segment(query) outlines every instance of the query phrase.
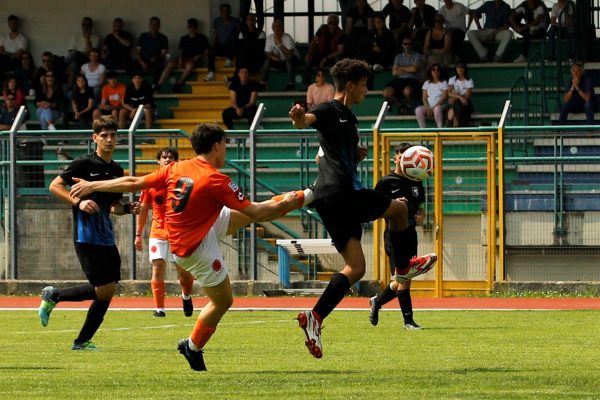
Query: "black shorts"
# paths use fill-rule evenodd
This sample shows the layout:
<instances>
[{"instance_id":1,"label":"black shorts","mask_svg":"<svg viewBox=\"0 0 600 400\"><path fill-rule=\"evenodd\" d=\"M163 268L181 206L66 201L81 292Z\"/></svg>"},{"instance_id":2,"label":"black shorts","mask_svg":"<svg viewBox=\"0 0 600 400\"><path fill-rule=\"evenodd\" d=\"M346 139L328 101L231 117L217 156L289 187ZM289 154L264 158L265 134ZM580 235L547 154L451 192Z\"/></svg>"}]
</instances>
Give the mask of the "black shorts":
<instances>
[{"instance_id":1,"label":"black shorts","mask_svg":"<svg viewBox=\"0 0 600 400\"><path fill-rule=\"evenodd\" d=\"M388 196L370 189L362 189L364 190L336 194L322 198L315 202L315 208L319 214L338 252L341 252L352 237L356 238L360 240L362 236L362 224L373 221L381 217L390 205L392 199Z\"/></svg>"},{"instance_id":2,"label":"black shorts","mask_svg":"<svg viewBox=\"0 0 600 400\"><path fill-rule=\"evenodd\" d=\"M406 242L401 243L411 257L412 257L417 255L418 247L418 239L417 232L415 227L409 227L407 230ZM390 270L391 276L395 276L396 272L394 264L395 264L395 260L393 258L393 249L391 241L389 235L389 230L386 229L384 232L384 247L385 251L388 256L389 260Z\"/></svg>"},{"instance_id":3,"label":"black shorts","mask_svg":"<svg viewBox=\"0 0 600 400\"><path fill-rule=\"evenodd\" d=\"M79 243L75 242L75 249L83 271L91 284L96 287L119 281L121 280L120 270L121 264L121 259L118 250L116 246L104 246L85 243Z\"/></svg>"},{"instance_id":4,"label":"black shorts","mask_svg":"<svg viewBox=\"0 0 600 400\"><path fill-rule=\"evenodd\" d=\"M393 88L396 97L402 98L402 94L404 90L404 88L408 86L412 87L413 93L413 98L420 99L422 92L422 86L418 80L410 78L396 78L386 84L386 87L390 87Z\"/></svg>"}]
</instances>

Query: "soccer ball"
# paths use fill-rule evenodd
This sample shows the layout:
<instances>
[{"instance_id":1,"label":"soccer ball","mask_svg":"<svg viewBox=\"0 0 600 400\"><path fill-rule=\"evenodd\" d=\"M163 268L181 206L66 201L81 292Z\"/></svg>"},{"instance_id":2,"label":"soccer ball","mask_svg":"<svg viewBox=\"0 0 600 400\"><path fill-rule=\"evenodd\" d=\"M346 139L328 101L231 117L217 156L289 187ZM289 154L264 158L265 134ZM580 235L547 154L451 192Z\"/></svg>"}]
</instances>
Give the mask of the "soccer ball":
<instances>
[{"instance_id":1,"label":"soccer ball","mask_svg":"<svg viewBox=\"0 0 600 400\"><path fill-rule=\"evenodd\" d=\"M432 152L427 148L423 146L413 146L406 150L402 155L400 161L400 167L404 175L411 180L420 181L424 180L432 176L434 171L434 157Z\"/></svg>"}]
</instances>

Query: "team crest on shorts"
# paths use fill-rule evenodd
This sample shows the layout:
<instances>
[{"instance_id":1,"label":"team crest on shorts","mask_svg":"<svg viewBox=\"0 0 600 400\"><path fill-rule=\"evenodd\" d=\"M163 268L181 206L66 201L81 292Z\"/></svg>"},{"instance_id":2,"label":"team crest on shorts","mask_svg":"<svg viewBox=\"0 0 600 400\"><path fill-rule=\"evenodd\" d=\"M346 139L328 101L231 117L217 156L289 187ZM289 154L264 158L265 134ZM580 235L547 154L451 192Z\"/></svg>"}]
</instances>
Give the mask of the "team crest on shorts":
<instances>
[{"instance_id":1,"label":"team crest on shorts","mask_svg":"<svg viewBox=\"0 0 600 400\"><path fill-rule=\"evenodd\" d=\"M212 270L215 272L219 272L222 268L222 264L220 260L216 259L215 259L212 264Z\"/></svg>"}]
</instances>

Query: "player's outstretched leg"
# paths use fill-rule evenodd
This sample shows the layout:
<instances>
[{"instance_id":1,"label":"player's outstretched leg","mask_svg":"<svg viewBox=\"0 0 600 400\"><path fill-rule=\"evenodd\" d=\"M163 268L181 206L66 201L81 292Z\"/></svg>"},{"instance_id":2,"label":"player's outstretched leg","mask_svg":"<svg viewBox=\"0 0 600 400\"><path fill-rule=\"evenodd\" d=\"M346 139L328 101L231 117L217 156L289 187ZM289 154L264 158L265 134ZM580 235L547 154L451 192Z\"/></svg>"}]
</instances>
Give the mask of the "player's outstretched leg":
<instances>
[{"instance_id":1,"label":"player's outstretched leg","mask_svg":"<svg viewBox=\"0 0 600 400\"><path fill-rule=\"evenodd\" d=\"M57 289L52 286L47 286L42 289L41 298L41 302L38 311L40 322L43 327L46 327L48 324L51 312L55 308L56 304L56 297Z\"/></svg>"},{"instance_id":2,"label":"player's outstretched leg","mask_svg":"<svg viewBox=\"0 0 600 400\"><path fill-rule=\"evenodd\" d=\"M426 273L433 268L434 265L437 260L437 255L433 253L418 257L413 257L410 261L408 267L401 271L396 273L395 280L400 283L403 283L415 277Z\"/></svg>"},{"instance_id":3,"label":"player's outstretched leg","mask_svg":"<svg viewBox=\"0 0 600 400\"><path fill-rule=\"evenodd\" d=\"M289 212L295 209L301 208L310 205L314 200L314 194L311 188L306 188L308 189L300 190L296 191L296 195L298 199L297 206L294 208L287 210L280 215L285 216ZM277 195L272 197L272 200L278 202L282 200L285 194Z\"/></svg>"},{"instance_id":4,"label":"player's outstretched leg","mask_svg":"<svg viewBox=\"0 0 600 400\"><path fill-rule=\"evenodd\" d=\"M322 352L321 333L321 323L313 311L301 311L297 317L300 328L302 328L305 334L306 338L305 344L311 354L316 358L321 358L323 354Z\"/></svg>"}]
</instances>

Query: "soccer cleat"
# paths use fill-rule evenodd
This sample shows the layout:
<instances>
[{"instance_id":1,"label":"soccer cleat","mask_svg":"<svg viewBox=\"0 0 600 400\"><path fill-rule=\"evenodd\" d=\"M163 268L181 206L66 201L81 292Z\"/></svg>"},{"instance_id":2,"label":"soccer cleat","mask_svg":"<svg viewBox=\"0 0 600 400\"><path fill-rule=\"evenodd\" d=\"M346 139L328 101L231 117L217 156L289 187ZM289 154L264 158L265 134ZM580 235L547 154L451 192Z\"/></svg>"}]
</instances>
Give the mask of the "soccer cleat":
<instances>
[{"instance_id":1,"label":"soccer cleat","mask_svg":"<svg viewBox=\"0 0 600 400\"><path fill-rule=\"evenodd\" d=\"M321 323L317 320L312 311L303 311L299 313L297 318L300 326L303 330L307 339L305 343L311 355L312 355L316 358L322 358L322 345L320 336L321 332Z\"/></svg>"},{"instance_id":2,"label":"soccer cleat","mask_svg":"<svg viewBox=\"0 0 600 400\"><path fill-rule=\"evenodd\" d=\"M205 75L204 81L214 81L215 79L215 75L213 71L209 71L206 76Z\"/></svg>"},{"instance_id":3,"label":"soccer cleat","mask_svg":"<svg viewBox=\"0 0 600 400\"><path fill-rule=\"evenodd\" d=\"M189 346L189 339L185 338L180 340L178 344L178 350L187 360L191 368L196 371L207 371L203 358L203 354L202 350L196 351L191 350Z\"/></svg>"},{"instance_id":4,"label":"soccer cleat","mask_svg":"<svg viewBox=\"0 0 600 400\"><path fill-rule=\"evenodd\" d=\"M87 341L82 343L74 342L72 346L72 350L81 350L96 351L100 350L91 341Z\"/></svg>"},{"instance_id":5,"label":"soccer cleat","mask_svg":"<svg viewBox=\"0 0 600 400\"><path fill-rule=\"evenodd\" d=\"M194 309L194 308L191 296L188 300L182 298L182 302L183 312L186 317L188 317L192 316Z\"/></svg>"},{"instance_id":6,"label":"soccer cleat","mask_svg":"<svg viewBox=\"0 0 600 400\"><path fill-rule=\"evenodd\" d=\"M55 308L56 304L55 300L53 300L53 297L57 290L57 289L52 286L47 286L42 289L41 297L42 299L38 311L40 322L43 327L46 327L48 324L51 312Z\"/></svg>"},{"instance_id":7,"label":"soccer cleat","mask_svg":"<svg viewBox=\"0 0 600 400\"><path fill-rule=\"evenodd\" d=\"M423 330L423 328L413 321L409 321L411 322L407 322L404 324L404 328L407 330Z\"/></svg>"},{"instance_id":8,"label":"soccer cleat","mask_svg":"<svg viewBox=\"0 0 600 400\"><path fill-rule=\"evenodd\" d=\"M414 278L415 277L426 273L433 268L434 265L437 260L436 254L432 253L419 257L414 257L410 260L409 265L404 271L405 272L395 274L395 280L400 283L404 283Z\"/></svg>"},{"instance_id":9,"label":"soccer cleat","mask_svg":"<svg viewBox=\"0 0 600 400\"><path fill-rule=\"evenodd\" d=\"M378 320L380 308L376 301L377 296L374 296L369 299L369 304L371 308L370 310L369 317L370 323L374 326L378 325Z\"/></svg>"},{"instance_id":10,"label":"soccer cleat","mask_svg":"<svg viewBox=\"0 0 600 400\"><path fill-rule=\"evenodd\" d=\"M153 312L153 316L159 318L166 317L166 313L164 311L160 310L157 310Z\"/></svg>"}]
</instances>

